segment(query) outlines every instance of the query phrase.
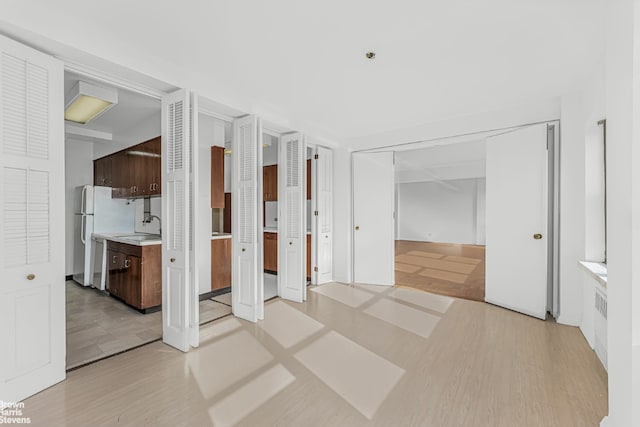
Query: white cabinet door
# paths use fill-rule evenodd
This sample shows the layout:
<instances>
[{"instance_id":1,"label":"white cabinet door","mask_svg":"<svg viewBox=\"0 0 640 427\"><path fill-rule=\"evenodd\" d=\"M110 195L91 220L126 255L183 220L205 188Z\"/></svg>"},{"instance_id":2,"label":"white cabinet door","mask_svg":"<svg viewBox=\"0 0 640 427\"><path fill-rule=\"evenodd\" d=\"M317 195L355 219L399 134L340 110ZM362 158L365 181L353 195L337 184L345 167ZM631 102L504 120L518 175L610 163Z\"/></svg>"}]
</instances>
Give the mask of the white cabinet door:
<instances>
[{"instance_id":1,"label":"white cabinet door","mask_svg":"<svg viewBox=\"0 0 640 427\"><path fill-rule=\"evenodd\" d=\"M192 338L190 329L191 289L190 258L191 202L189 181L191 162L191 136L190 101L188 91L182 89L164 97L162 101L162 159L163 163L162 184L163 191L162 206L164 225L162 235L162 265L163 269L162 286L163 341L179 350L188 351Z\"/></svg>"},{"instance_id":2,"label":"white cabinet door","mask_svg":"<svg viewBox=\"0 0 640 427\"><path fill-rule=\"evenodd\" d=\"M381 152L377 153L353 153L354 247L354 282L359 283L393 286L395 281L394 268L394 158L392 152Z\"/></svg>"},{"instance_id":3,"label":"white cabinet door","mask_svg":"<svg viewBox=\"0 0 640 427\"><path fill-rule=\"evenodd\" d=\"M0 280L0 323L2 327L2 343L0 351L0 401L17 402L65 379L65 336L64 217L65 207L63 102L63 65L59 61L0 35Z\"/></svg>"},{"instance_id":4,"label":"white cabinet door","mask_svg":"<svg viewBox=\"0 0 640 427\"><path fill-rule=\"evenodd\" d=\"M548 234L548 177L547 124L540 124L486 139L486 301L519 312L543 319L546 315L547 300Z\"/></svg>"},{"instance_id":5,"label":"white cabinet door","mask_svg":"<svg viewBox=\"0 0 640 427\"><path fill-rule=\"evenodd\" d=\"M306 147L303 135L299 133L294 133L281 136L279 146L278 173L278 198L279 202L278 239L278 293L282 298L297 302L305 301L306 279L306 199L305 195L306 183Z\"/></svg>"},{"instance_id":6,"label":"white cabinet door","mask_svg":"<svg viewBox=\"0 0 640 427\"><path fill-rule=\"evenodd\" d=\"M332 271L333 261L332 257L333 241L333 173L332 150L322 147L317 147L314 160L312 162L312 177L314 177L312 184L312 188L313 198L315 202L315 211L318 213L311 219L315 222L314 233L314 240L313 245L315 248L314 265L318 270L312 272L312 276L315 276L314 284L323 284L333 281L333 275Z\"/></svg>"},{"instance_id":7,"label":"white cabinet door","mask_svg":"<svg viewBox=\"0 0 640 427\"><path fill-rule=\"evenodd\" d=\"M263 318L264 307L263 294L263 262L261 244L263 238L262 191L262 133L259 119L254 116L246 116L234 121L232 145L232 291L232 310L235 316L254 322Z\"/></svg>"}]
</instances>

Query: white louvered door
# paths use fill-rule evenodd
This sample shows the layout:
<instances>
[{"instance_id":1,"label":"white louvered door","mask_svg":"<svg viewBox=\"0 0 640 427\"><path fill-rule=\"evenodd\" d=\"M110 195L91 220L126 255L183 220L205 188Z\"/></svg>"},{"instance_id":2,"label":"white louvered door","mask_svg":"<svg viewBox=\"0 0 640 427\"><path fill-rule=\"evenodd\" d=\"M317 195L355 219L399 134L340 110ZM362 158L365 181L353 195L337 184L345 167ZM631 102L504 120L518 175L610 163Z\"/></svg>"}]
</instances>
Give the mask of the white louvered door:
<instances>
[{"instance_id":1,"label":"white louvered door","mask_svg":"<svg viewBox=\"0 0 640 427\"><path fill-rule=\"evenodd\" d=\"M332 265L333 241L332 231L333 221L333 173L332 150L322 147L317 147L316 152L317 158L313 160L314 170L312 174L316 181L313 182L315 207L317 214L312 218L315 223L315 230L314 235L316 238L314 244L315 249L314 264L318 269L311 274L315 275L313 284L324 284L333 281Z\"/></svg>"},{"instance_id":2,"label":"white louvered door","mask_svg":"<svg viewBox=\"0 0 640 427\"><path fill-rule=\"evenodd\" d=\"M262 201L262 133L259 119L253 115L234 120L232 146L232 285L232 310L235 316L254 322L263 318L263 260L261 246L263 230Z\"/></svg>"},{"instance_id":3,"label":"white louvered door","mask_svg":"<svg viewBox=\"0 0 640 427\"><path fill-rule=\"evenodd\" d=\"M57 60L6 38L0 36L0 228L0 323L2 327L2 345L0 351L0 401L17 402L65 379L65 367L64 198L63 64Z\"/></svg>"},{"instance_id":4,"label":"white louvered door","mask_svg":"<svg viewBox=\"0 0 640 427\"><path fill-rule=\"evenodd\" d=\"M162 216L163 220L162 241L162 299L163 341L180 350L187 352L191 343L190 322L191 304L190 300L191 286L189 251L190 247L190 226L191 208L189 184L191 129L189 92L181 89L164 97L162 101L162 159L163 163L162 180L163 195L162 200Z\"/></svg>"},{"instance_id":5,"label":"white louvered door","mask_svg":"<svg viewBox=\"0 0 640 427\"><path fill-rule=\"evenodd\" d=\"M282 135L279 145L278 172L278 198L279 202L278 227L278 293L282 298L297 302L303 302L306 298L306 199L305 195L306 183L306 148L303 135L299 133Z\"/></svg>"}]
</instances>

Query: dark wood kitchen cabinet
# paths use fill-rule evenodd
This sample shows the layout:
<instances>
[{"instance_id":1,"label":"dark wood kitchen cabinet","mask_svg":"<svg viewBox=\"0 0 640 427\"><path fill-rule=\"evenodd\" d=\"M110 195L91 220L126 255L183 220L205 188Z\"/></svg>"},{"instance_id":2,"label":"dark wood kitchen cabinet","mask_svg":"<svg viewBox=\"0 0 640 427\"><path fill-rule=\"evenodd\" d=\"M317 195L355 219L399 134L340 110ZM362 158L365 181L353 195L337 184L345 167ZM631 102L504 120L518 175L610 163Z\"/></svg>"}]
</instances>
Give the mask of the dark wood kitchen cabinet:
<instances>
[{"instance_id":1,"label":"dark wood kitchen cabinet","mask_svg":"<svg viewBox=\"0 0 640 427\"><path fill-rule=\"evenodd\" d=\"M278 234L274 233L264 232L264 243L263 247L264 253L264 270L272 272L277 272L278 268Z\"/></svg>"},{"instance_id":2,"label":"dark wood kitchen cabinet","mask_svg":"<svg viewBox=\"0 0 640 427\"><path fill-rule=\"evenodd\" d=\"M278 201L278 165L272 165L270 166L263 166L263 197L264 201Z\"/></svg>"},{"instance_id":3,"label":"dark wood kitchen cabinet","mask_svg":"<svg viewBox=\"0 0 640 427\"><path fill-rule=\"evenodd\" d=\"M224 178L224 147L212 146L211 149L211 208L225 208Z\"/></svg>"},{"instance_id":4,"label":"dark wood kitchen cabinet","mask_svg":"<svg viewBox=\"0 0 640 427\"><path fill-rule=\"evenodd\" d=\"M231 222L232 214L232 197L231 193L224 193L224 201L223 224L223 233L231 233L232 227L232 220Z\"/></svg>"},{"instance_id":5,"label":"dark wood kitchen cabinet","mask_svg":"<svg viewBox=\"0 0 640 427\"><path fill-rule=\"evenodd\" d=\"M157 137L94 161L94 185L112 187L112 198L134 198L161 195L161 138Z\"/></svg>"},{"instance_id":6,"label":"dark wood kitchen cabinet","mask_svg":"<svg viewBox=\"0 0 640 427\"><path fill-rule=\"evenodd\" d=\"M211 239L211 291L214 291L231 286L232 253L231 238L223 238L219 239Z\"/></svg>"},{"instance_id":7,"label":"dark wood kitchen cabinet","mask_svg":"<svg viewBox=\"0 0 640 427\"><path fill-rule=\"evenodd\" d=\"M136 246L109 241L107 245L107 292L137 309L144 310L161 305L162 301L161 252L161 245Z\"/></svg>"},{"instance_id":8,"label":"dark wood kitchen cabinet","mask_svg":"<svg viewBox=\"0 0 640 427\"><path fill-rule=\"evenodd\" d=\"M113 187L112 176L112 161L111 157L107 157L95 160L94 161L94 185L96 186Z\"/></svg>"}]
</instances>

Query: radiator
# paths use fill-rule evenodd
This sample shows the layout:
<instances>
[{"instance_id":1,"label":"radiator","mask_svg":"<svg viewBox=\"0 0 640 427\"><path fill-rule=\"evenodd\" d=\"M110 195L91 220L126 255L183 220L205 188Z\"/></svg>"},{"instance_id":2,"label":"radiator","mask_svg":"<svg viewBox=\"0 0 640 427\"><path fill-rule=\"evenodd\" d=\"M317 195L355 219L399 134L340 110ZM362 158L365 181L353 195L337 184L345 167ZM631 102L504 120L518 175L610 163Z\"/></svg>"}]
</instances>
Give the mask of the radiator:
<instances>
[{"instance_id":1,"label":"radiator","mask_svg":"<svg viewBox=\"0 0 640 427\"><path fill-rule=\"evenodd\" d=\"M607 334L607 298L606 294L597 288L595 288L595 317L594 322L595 344L594 348L597 355L606 370L607 368L608 347Z\"/></svg>"}]
</instances>

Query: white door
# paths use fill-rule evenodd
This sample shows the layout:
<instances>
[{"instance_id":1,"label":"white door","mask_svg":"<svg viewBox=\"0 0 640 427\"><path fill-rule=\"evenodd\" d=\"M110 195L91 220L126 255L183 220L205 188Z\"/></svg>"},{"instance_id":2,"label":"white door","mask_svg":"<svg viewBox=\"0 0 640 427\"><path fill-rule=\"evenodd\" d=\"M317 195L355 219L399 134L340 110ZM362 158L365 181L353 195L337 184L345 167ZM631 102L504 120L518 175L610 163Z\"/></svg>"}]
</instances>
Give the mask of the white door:
<instances>
[{"instance_id":1,"label":"white door","mask_svg":"<svg viewBox=\"0 0 640 427\"><path fill-rule=\"evenodd\" d=\"M163 163L162 184L163 191L162 204L162 216L164 224L162 232L162 297L163 341L180 350L187 352L191 343L190 320L190 302L191 284L189 251L190 247L190 228L191 210L189 181L191 128L190 123L190 103L188 91L181 89L164 97L162 101L162 159Z\"/></svg>"},{"instance_id":2,"label":"white door","mask_svg":"<svg viewBox=\"0 0 640 427\"><path fill-rule=\"evenodd\" d=\"M263 272L262 241L263 237L262 192L262 132L259 119L253 115L234 120L232 144L232 288L232 310L235 316L254 322L263 318L264 305L263 296Z\"/></svg>"},{"instance_id":3,"label":"white door","mask_svg":"<svg viewBox=\"0 0 640 427\"><path fill-rule=\"evenodd\" d=\"M281 136L279 145L278 172L278 198L279 202L278 227L278 293L282 298L302 303L306 298L306 199L305 195L306 185L306 147L303 136L300 132Z\"/></svg>"},{"instance_id":4,"label":"white door","mask_svg":"<svg viewBox=\"0 0 640 427\"><path fill-rule=\"evenodd\" d=\"M314 229L312 245L315 249L313 258L314 266L312 273L313 284L324 284L333 281L332 267L333 263L332 257L333 239L332 233L333 217L333 187L332 150L322 147L317 147L312 164L312 175L315 179L312 185L314 216L312 220Z\"/></svg>"},{"instance_id":5,"label":"white door","mask_svg":"<svg viewBox=\"0 0 640 427\"><path fill-rule=\"evenodd\" d=\"M63 380L65 376L65 293L64 249L65 241L64 218L65 206L63 102L63 64L57 60L6 38L0 36L0 275L0 324L2 328L2 344L0 350L0 402L17 402Z\"/></svg>"},{"instance_id":6,"label":"white door","mask_svg":"<svg viewBox=\"0 0 640 427\"><path fill-rule=\"evenodd\" d=\"M547 124L540 124L486 139L486 301L497 305L542 319L546 317L547 295L547 254L548 186Z\"/></svg>"},{"instance_id":7,"label":"white door","mask_svg":"<svg viewBox=\"0 0 640 427\"><path fill-rule=\"evenodd\" d=\"M353 197L354 219L354 282L359 283L393 286L395 281L394 270L394 160L392 152L381 152L377 153L353 153Z\"/></svg>"}]
</instances>

